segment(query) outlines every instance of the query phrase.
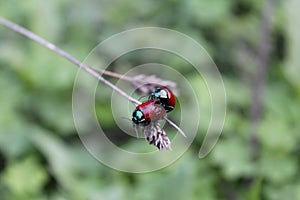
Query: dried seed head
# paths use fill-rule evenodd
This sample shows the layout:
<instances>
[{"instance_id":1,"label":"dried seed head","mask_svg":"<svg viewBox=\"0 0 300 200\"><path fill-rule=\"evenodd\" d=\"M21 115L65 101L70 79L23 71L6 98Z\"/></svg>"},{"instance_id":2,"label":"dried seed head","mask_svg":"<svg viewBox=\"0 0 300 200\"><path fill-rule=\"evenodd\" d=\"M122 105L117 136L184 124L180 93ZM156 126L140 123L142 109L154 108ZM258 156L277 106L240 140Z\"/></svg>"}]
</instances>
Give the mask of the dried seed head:
<instances>
[{"instance_id":1,"label":"dried seed head","mask_svg":"<svg viewBox=\"0 0 300 200\"><path fill-rule=\"evenodd\" d=\"M164 80L159 78L154 75L149 75L149 76L142 74L140 74L131 78L133 78L133 81L131 82L134 87L137 88L137 91L143 94L150 94L155 91L156 88L160 86L165 86L172 90L172 92L176 95L178 95L178 92L177 87L175 82L168 80Z\"/></svg>"},{"instance_id":2,"label":"dried seed head","mask_svg":"<svg viewBox=\"0 0 300 200\"><path fill-rule=\"evenodd\" d=\"M154 121L156 122L153 122L149 125L144 127L144 134L147 141L151 144L155 146L160 150L171 150L171 142L170 140L163 129L162 130L158 121Z\"/></svg>"}]
</instances>

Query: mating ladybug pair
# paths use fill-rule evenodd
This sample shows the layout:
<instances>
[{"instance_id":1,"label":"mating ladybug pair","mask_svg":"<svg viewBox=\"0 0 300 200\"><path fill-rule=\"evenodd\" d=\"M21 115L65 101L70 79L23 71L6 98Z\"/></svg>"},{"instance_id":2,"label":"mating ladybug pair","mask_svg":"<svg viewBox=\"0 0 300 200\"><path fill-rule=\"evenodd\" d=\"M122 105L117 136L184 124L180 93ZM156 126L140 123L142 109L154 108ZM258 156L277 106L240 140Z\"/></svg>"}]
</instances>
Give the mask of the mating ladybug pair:
<instances>
[{"instance_id":1,"label":"mating ladybug pair","mask_svg":"<svg viewBox=\"0 0 300 200\"><path fill-rule=\"evenodd\" d=\"M161 118L168 112L172 111L174 108L176 103L176 99L173 93L166 87L159 87L150 95L148 100L137 106L132 115L132 120L135 124L140 125L145 125L143 126L149 125L151 121L153 121L157 120Z\"/></svg>"}]
</instances>

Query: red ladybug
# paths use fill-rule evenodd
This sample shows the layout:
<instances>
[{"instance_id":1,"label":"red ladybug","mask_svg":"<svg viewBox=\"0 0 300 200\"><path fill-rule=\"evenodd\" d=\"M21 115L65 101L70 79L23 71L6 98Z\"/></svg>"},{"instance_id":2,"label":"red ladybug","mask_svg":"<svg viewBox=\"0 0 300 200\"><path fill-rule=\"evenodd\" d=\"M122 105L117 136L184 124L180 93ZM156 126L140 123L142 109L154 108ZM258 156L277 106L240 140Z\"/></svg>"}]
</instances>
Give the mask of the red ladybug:
<instances>
[{"instance_id":1,"label":"red ladybug","mask_svg":"<svg viewBox=\"0 0 300 200\"><path fill-rule=\"evenodd\" d=\"M156 101L151 99L149 100L144 102L136 107L136 108L133 112L132 117L132 121L136 124L141 125L145 125L143 126L149 125L151 121L153 121L157 120L161 118L165 115L166 111L163 106Z\"/></svg>"},{"instance_id":2,"label":"red ladybug","mask_svg":"<svg viewBox=\"0 0 300 200\"><path fill-rule=\"evenodd\" d=\"M176 104L176 99L174 94L166 87L159 87L150 95L149 99L157 101L163 106L167 113L173 110Z\"/></svg>"}]
</instances>

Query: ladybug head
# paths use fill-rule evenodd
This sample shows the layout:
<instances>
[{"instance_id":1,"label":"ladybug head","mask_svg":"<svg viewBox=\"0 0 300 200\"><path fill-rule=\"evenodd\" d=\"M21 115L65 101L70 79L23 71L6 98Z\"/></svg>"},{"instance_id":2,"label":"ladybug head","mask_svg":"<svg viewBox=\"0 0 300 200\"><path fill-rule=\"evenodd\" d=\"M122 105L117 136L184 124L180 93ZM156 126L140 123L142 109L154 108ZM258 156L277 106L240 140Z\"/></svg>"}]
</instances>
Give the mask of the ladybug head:
<instances>
[{"instance_id":1,"label":"ladybug head","mask_svg":"<svg viewBox=\"0 0 300 200\"><path fill-rule=\"evenodd\" d=\"M136 124L142 124L146 125L150 123L147 121L146 121L144 114L141 110L135 110L132 115L132 121Z\"/></svg>"},{"instance_id":2,"label":"ladybug head","mask_svg":"<svg viewBox=\"0 0 300 200\"><path fill-rule=\"evenodd\" d=\"M154 96L159 99L168 99L168 91L164 89L158 88L154 91L153 96Z\"/></svg>"}]
</instances>

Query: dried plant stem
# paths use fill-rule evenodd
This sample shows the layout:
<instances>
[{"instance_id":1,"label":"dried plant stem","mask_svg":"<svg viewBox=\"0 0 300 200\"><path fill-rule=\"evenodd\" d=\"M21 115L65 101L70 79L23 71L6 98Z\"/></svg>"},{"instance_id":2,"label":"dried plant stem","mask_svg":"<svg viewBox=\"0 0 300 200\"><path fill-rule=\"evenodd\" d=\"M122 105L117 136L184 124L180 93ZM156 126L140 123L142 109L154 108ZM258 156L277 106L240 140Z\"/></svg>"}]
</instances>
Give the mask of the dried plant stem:
<instances>
[{"instance_id":1,"label":"dried plant stem","mask_svg":"<svg viewBox=\"0 0 300 200\"><path fill-rule=\"evenodd\" d=\"M182 136L187 137L183 131L173 122L169 119L165 117L163 118L172 126L177 130L178 130L178 131Z\"/></svg>"},{"instance_id":2,"label":"dried plant stem","mask_svg":"<svg viewBox=\"0 0 300 200\"><path fill-rule=\"evenodd\" d=\"M108 86L126 98L133 103L137 105L141 103L140 102L133 98L116 86L104 78L94 69L82 63L78 60L66 52L59 48L55 45L49 42L30 31L14 23L0 17L0 24L1 24L25 36L35 41L45 47L51 50L65 58L80 68L81 68ZM117 73L109 72L102 70L101 72L107 75L114 75L115 77L122 77L121 75L117 76Z\"/></svg>"},{"instance_id":3,"label":"dried plant stem","mask_svg":"<svg viewBox=\"0 0 300 200\"><path fill-rule=\"evenodd\" d=\"M121 74L100 69L94 69L82 63L78 60L68 53L59 48L55 45L21 26L5 19L1 17L0 18L0 24L1 24L14 31L19 33L49 49L63 57L67 59L78 67L84 70L91 75L120 94L121 95L136 105L142 103L135 99L130 96L125 92L101 76L101 74L103 74L116 78L118 78L129 81L134 81L132 77L128 77ZM166 121L185 137L187 137L186 136L182 130L174 123L170 120L165 117Z\"/></svg>"},{"instance_id":4,"label":"dried plant stem","mask_svg":"<svg viewBox=\"0 0 300 200\"><path fill-rule=\"evenodd\" d=\"M106 70L101 69L97 69L90 67L91 68L95 71L108 76L115 78L121 79L129 82L133 82L135 80L133 79L135 78L131 77L121 74L117 73Z\"/></svg>"}]
</instances>

